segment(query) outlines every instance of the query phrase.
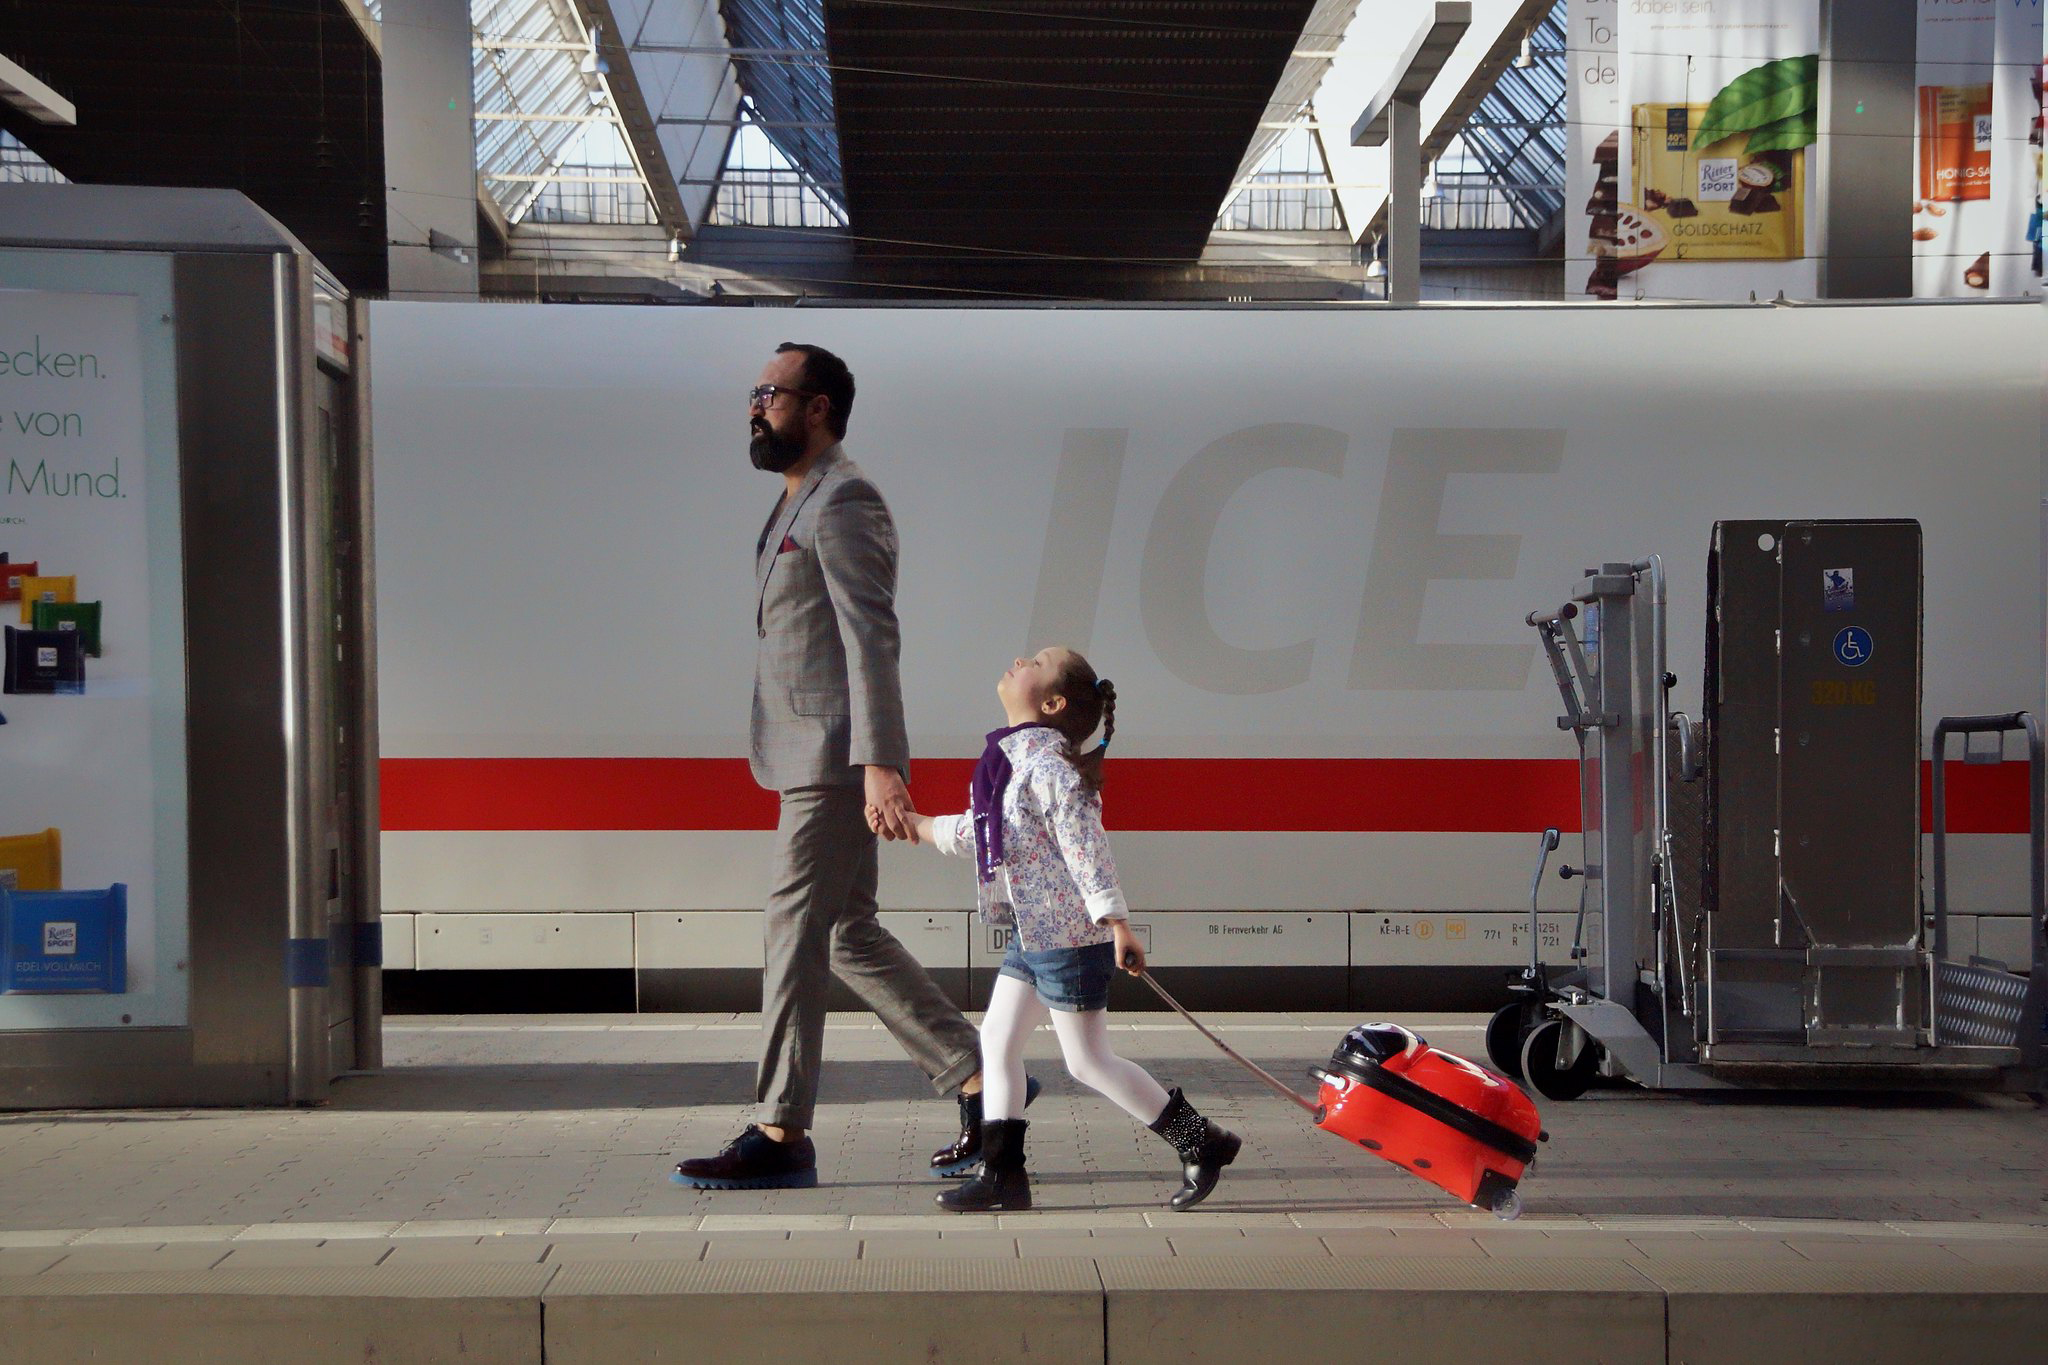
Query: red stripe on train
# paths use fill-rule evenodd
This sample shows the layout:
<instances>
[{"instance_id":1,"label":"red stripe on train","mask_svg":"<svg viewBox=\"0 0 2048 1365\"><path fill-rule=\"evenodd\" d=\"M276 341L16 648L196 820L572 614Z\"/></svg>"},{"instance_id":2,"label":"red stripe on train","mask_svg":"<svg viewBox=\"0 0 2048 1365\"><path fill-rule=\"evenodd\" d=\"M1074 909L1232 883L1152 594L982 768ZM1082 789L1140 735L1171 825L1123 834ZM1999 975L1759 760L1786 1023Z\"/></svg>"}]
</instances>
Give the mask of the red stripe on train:
<instances>
[{"instance_id":1,"label":"red stripe on train","mask_svg":"<svg viewBox=\"0 0 2048 1365\"><path fill-rule=\"evenodd\" d=\"M1578 830L1577 765L1571 760L1463 759L1118 759L1112 761L1106 816L1111 829L1153 831L1534 832L1552 824L1568 832ZM383 829L397 831L763 830L775 825L776 799L756 786L743 759L629 758L387 758L381 764ZM2026 833L2029 822L2025 765L1968 765L1952 762L1949 766L1949 827L1956 833ZM962 758L913 761L913 790L934 813L961 808L972 763ZM1931 765L1922 764L1922 823L1927 827L1931 805Z\"/></svg>"}]
</instances>

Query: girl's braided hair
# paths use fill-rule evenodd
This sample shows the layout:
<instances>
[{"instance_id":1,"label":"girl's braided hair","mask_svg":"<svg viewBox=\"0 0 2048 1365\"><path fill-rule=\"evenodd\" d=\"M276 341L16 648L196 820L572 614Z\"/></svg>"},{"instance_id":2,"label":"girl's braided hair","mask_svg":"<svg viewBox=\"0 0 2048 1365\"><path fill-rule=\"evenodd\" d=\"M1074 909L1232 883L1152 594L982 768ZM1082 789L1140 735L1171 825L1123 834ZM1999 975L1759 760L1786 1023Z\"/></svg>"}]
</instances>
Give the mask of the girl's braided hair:
<instances>
[{"instance_id":1,"label":"girl's braided hair","mask_svg":"<svg viewBox=\"0 0 2048 1365\"><path fill-rule=\"evenodd\" d=\"M1086 659L1076 652L1066 651L1066 661L1053 687L1055 694L1063 697L1067 703L1049 722L1065 738L1064 755L1080 776L1085 790L1094 795L1102 790L1104 754L1114 733L1116 694L1113 683L1099 677ZM1100 745L1084 750L1084 746L1099 724L1104 735Z\"/></svg>"}]
</instances>

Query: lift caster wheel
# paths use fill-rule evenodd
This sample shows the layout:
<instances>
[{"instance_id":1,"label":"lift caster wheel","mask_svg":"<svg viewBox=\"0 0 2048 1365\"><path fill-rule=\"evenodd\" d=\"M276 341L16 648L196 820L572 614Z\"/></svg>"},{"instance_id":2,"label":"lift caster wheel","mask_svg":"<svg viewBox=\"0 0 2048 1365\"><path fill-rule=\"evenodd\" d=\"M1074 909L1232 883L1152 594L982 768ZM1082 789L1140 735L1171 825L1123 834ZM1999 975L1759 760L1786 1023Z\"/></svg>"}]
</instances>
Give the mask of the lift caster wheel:
<instances>
[{"instance_id":1,"label":"lift caster wheel","mask_svg":"<svg viewBox=\"0 0 2048 1365\"><path fill-rule=\"evenodd\" d=\"M1511 1189L1496 1196L1490 1210L1496 1218L1502 1221L1513 1221L1519 1218L1522 1212L1522 1202L1517 1190Z\"/></svg>"},{"instance_id":2,"label":"lift caster wheel","mask_svg":"<svg viewBox=\"0 0 2048 1365\"><path fill-rule=\"evenodd\" d=\"M1559 1101L1576 1099L1585 1093L1597 1075L1600 1063L1600 1045L1587 1038L1576 1058L1563 1065L1559 1062L1559 1046L1566 1026L1562 1020L1552 1019L1540 1024L1528 1034L1521 1051L1521 1073L1530 1086L1543 1098Z\"/></svg>"},{"instance_id":3,"label":"lift caster wheel","mask_svg":"<svg viewBox=\"0 0 2048 1365\"><path fill-rule=\"evenodd\" d=\"M1485 1028L1484 1042L1486 1055L1500 1074L1514 1080L1523 1079L1521 1052L1528 1014L1520 1003L1512 1003L1496 1011Z\"/></svg>"}]
</instances>

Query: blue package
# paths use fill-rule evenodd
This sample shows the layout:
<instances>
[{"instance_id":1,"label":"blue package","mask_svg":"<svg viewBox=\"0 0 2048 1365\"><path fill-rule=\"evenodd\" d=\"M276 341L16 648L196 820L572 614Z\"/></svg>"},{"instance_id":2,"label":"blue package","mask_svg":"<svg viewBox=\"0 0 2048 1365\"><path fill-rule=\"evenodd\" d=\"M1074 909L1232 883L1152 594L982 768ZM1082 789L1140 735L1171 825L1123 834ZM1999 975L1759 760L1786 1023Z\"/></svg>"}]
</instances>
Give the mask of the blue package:
<instances>
[{"instance_id":1,"label":"blue package","mask_svg":"<svg viewBox=\"0 0 2048 1365\"><path fill-rule=\"evenodd\" d=\"M117 883L106 889L31 892L0 889L0 993L126 993L126 885Z\"/></svg>"}]
</instances>

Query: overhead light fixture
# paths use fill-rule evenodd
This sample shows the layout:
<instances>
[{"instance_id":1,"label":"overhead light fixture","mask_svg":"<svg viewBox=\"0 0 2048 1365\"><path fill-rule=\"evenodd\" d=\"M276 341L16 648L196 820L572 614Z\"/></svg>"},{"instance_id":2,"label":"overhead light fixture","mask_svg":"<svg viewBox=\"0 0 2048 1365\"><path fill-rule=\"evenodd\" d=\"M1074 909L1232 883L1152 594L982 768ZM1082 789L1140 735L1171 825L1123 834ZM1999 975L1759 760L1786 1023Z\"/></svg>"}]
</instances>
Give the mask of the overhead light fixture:
<instances>
[{"instance_id":1,"label":"overhead light fixture","mask_svg":"<svg viewBox=\"0 0 2048 1365\"><path fill-rule=\"evenodd\" d=\"M1533 29L1522 36L1518 54L1512 64L1516 69L1529 69L1535 67L1535 55L1533 47Z\"/></svg>"},{"instance_id":2,"label":"overhead light fixture","mask_svg":"<svg viewBox=\"0 0 2048 1365\"><path fill-rule=\"evenodd\" d=\"M1386 273L1386 265L1380 254L1382 238L1377 234L1372 237L1364 277L1368 281L1384 280Z\"/></svg>"},{"instance_id":3,"label":"overhead light fixture","mask_svg":"<svg viewBox=\"0 0 2048 1365\"><path fill-rule=\"evenodd\" d=\"M44 124L75 127L77 121L75 105L11 60L0 55L0 100Z\"/></svg>"},{"instance_id":4,"label":"overhead light fixture","mask_svg":"<svg viewBox=\"0 0 2048 1365\"><path fill-rule=\"evenodd\" d=\"M601 25L593 24L589 31L590 48L579 64L579 71L584 75L609 74L609 64L599 47L601 31Z\"/></svg>"}]
</instances>

